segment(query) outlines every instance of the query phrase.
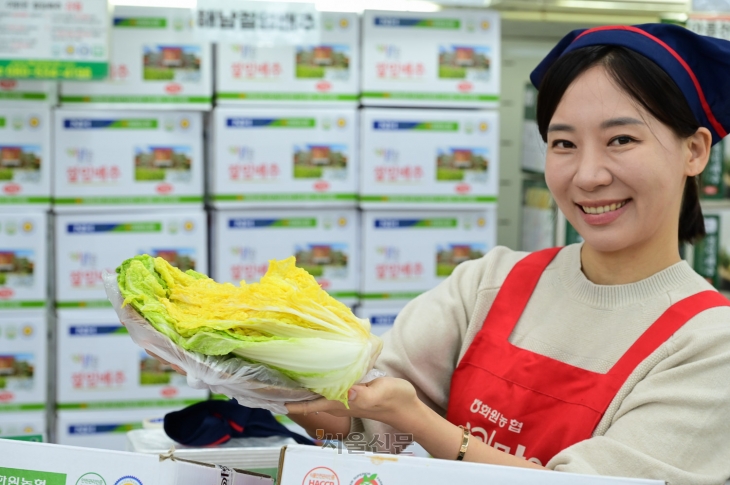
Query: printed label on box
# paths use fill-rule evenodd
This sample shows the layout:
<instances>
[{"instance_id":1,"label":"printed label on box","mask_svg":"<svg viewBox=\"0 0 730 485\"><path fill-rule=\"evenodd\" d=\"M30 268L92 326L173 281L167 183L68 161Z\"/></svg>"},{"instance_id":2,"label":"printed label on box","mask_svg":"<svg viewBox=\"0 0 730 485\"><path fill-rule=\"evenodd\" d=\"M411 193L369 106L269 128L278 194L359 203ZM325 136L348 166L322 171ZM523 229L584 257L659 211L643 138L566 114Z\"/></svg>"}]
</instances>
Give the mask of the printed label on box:
<instances>
[{"instance_id":1,"label":"printed label on box","mask_svg":"<svg viewBox=\"0 0 730 485\"><path fill-rule=\"evenodd\" d=\"M108 34L109 24L107 3L94 0L75 0L64 2L44 2L12 1L3 3L3 15L0 19L0 30L4 35L4 40L0 47L0 78L23 79L40 79L89 80L106 78L108 70Z\"/></svg>"},{"instance_id":2,"label":"printed label on box","mask_svg":"<svg viewBox=\"0 0 730 485\"><path fill-rule=\"evenodd\" d=\"M216 207L247 207L267 205L322 205L354 206L356 201L358 168L357 119L355 110L335 110L316 113L276 109L218 109L214 113L214 132L215 144L213 160L212 199Z\"/></svg>"},{"instance_id":3,"label":"printed label on box","mask_svg":"<svg viewBox=\"0 0 730 485\"><path fill-rule=\"evenodd\" d=\"M364 105L483 107L493 107L498 105L500 86L500 20L497 12L461 10L451 10L433 13L366 11L363 16L363 76L362 97Z\"/></svg>"},{"instance_id":4,"label":"printed label on box","mask_svg":"<svg viewBox=\"0 0 730 485\"><path fill-rule=\"evenodd\" d=\"M57 401L61 409L158 406L184 405L207 398L207 390L199 390L188 387L186 377L177 373L169 366L151 357L133 342L113 311L90 311L84 314L66 312L59 315L58 330L57 373Z\"/></svg>"},{"instance_id":5,"label":"printed label on box","mask_svg":"<svg viewBox=\"0 0 730 485\"><path fill-rule=\"evenodd\" d=\"M48 241L47 214L41 212L37 213L0 214L0 310L29 309L41 309L46 306L47 293Z\"/></svg>"},{"instance_id":6,"label":"printed label on box","mask_svg":"<svg viewBox=\"0 0 730 485\"><path fill-rule=\"evenodd\" d=\"M5 438L10 438L25 441L31 441L42 442L47 435L46 424L46 416L44 411L29 411L27 412L4 412L0 413L0 437Z\"/></svg>"},{"instance_id":7,"label":"printed label on box","mask_svg":"<svg viewBox=\"0 0 730 485\"><path fill-rule=\"evenodd\" d=\"M249 283L257 281L267 272L269 260L296 256L297 266L307 270L330 295L346 304L352 304L357 300L359 285L359 224L358 213L353 210L279 211L262 210L258 211L215 211L214 216L215 225L214 242L214 278L220 282L230 282L236 284L243 280Z\"/></svg>"},{"instance_id":8,"label":"printed label on box","mask_svg":"<svg viewBox=\"0 0 730 485\"><path fill-rule=\"evenodd\" d=\"M61 102L65 105L90 105L99 107L132 106L141 109L160 107L183 109L210 109L212 98L212 45L195 37L193 29L194 10L179 8L160 8L115 6L112 33L112 55L109 80L86 83L65 82L61 87Z\"/></svg>"},{"instance_id":9,"label":"printed label on box","mask_svg":"<svg viewBox=\"0 0 730 485\"><path fill-rule=\"evenodd\" d=\"M445 204L457 204L461 207L474 208L497 201L499 155L498 116L497 112L464 112L437 110L398 110L366 109L362 111L361 182L361 205L366 208L393 207L420 207L443 208Z\"/></svg>"},{"instance_id":10,"label":"printed label on box","mask_svg":"<svg viewBox=\"0 0 730 485\"><path fill-rule=\"evenodd\" d=\"M408 300L434 287L453 272L456 266L465 261L482 257L496 245L496 205L479 211L441 212L437 211L421 212L407 212L365 211L362 216L363 226L363 278L361 298L365 300Z\"/></svg>"},{"instance_id":11,"label":"printed label on box","mask_svg":"<svg viewBox=\"0 0 730 485\"><path fill-rule=\"evenodd\" d=\"M152 112L119 111L104 113L90 111L58 110L55 114L56 133L54 179L54 203L59 210L119 207L149 204L173 206L180 205L201 205L203 198L202 113L188 112L172 112L160 115Z\"/></svg>"},{"instance_id":12,"label":"printed label on box","mask_svg":"<svg viewBox=\"0 0 730 485\"><path fill-rule=\"evenodd\" d=\"M56 304L58 308L78 308L111 307L104 289L102 277L104 271L112 273L126 259L139 254L147 254L164 259L183 270L192 269L207 274L207 222L203 210L177 213L161 214L138 213L105 215L60 215L56 217Z\"/></svg>"},{"instance_id":13,"label":"printed label on box","mask_svg":"<svg viewBox=\"0 0 730 485\"><path fill-rule=\"evenodd\" d=\"M21 107L33 104L46 105L55 105L57 101L57 83L50 81L33 81L9 79L0 79L0 105L5 106L17 106Z\"/></svg>"},{"instance_id":14,"label":"printed label on box","mask_svg":"<svg viewBox=\"0 0 730 485\"><path fill-rule=\"evenodd\" d=\"M290 104L304 105L323 104L356 105L358 101L359 71L359 19L355 13L315 13L307 17L311 24L310 28L296 28L296 23L287 35L279 34L273 43L254 34L256 29L241 32L240 41L223 40L217 44L217 104ZM298 15L292 14L288 18L297 19ZM240 12L243 24L245 12Z\"/></svg>"},{"instance_id":15,"label":"printed label on box","mask_svg":"<svg viewBox=\"0 0 730 485\"><path fill-rule=\"evenodd\" d=\"M6 317L0 317L0 419L5 412L35 410L43 410L46 402L47 389L47 323L44 315L40 314L33 317L26 316Z\"/></svg>"},{"instance_id":16,"label":"printed label on box","mask_svg":"<svg viewBox=\"0 0 730 485\"><path fill-rule=\"evenodd\" d=\"M357 307L354 313L360 318L364 318L369 320L371 324L371 333L378 336L382 336L386 332L392 329L398 314L402 310L404 305L400 304L395 306L391 305L375 305L366 303Z\"/></svg>"},{"instance_id":17,"label":"printed label on box","mask_svg":"<svg viewBox=\"0 0 730 485\"><path fill-rule=\"evenodd\" d=\"M0 104L0 205L22 205L32 207L45 208L50 206L51 194L51 119L49 107L13 108Z\"/></svg>"}]
</instances>

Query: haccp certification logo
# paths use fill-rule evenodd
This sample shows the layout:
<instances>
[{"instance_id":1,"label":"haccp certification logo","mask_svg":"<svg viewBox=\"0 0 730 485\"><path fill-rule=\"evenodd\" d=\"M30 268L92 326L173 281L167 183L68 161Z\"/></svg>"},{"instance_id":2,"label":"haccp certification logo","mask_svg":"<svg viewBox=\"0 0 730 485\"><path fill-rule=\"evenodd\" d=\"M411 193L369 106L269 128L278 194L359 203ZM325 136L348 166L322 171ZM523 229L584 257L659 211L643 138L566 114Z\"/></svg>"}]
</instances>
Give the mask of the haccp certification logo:
<instances>
[{"instance_id":1,"label":"haccp certification logo","mask_svg":"<svg viewBox=\"0 0 730 485\"><path fill-rule=\"evenodd\" d=\"M306 474L302 483L302 485L340 485L340 480L336 473L332 470L326 467L318 467L313 469Z\"/></svg>"},{"instance_id":2,"label":"haccp certification logo","mask_svg":"<svg viewBox=\"0 0 730 485\"><path fill-rule=\"evenodd\" d=\"M375 473L371 474L363 473L356 476L353 480L350 485L383 485L383 483L378 477Z\"/></svg>"}]
</instances>

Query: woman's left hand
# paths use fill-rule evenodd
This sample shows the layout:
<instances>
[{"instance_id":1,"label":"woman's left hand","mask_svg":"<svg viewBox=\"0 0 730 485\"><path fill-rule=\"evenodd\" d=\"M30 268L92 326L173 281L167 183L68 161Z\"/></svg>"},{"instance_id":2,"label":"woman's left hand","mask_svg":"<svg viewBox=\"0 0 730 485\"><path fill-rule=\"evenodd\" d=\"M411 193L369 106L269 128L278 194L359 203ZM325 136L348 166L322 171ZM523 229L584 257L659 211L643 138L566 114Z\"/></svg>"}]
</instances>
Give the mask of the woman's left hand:
<instances>
[{"instance_id":1,"label":"woman's left hand","mask_svg":"<svg viewBox=\"0 0 730 485\"><path fill-rule=\"evenodd\" d=\"M415 389L411 383L403 379L390 377L381 377L367 383L354 385L348 392L349 410L341 402L328 400L324 398L306 402L290 403L286 404L289 414L307 414L319 412L323 412L340 417L355 417L380 421L399 429L398 424L403 424L403 417L408 415L419 402Z\"/></svg>"}]
</instances>

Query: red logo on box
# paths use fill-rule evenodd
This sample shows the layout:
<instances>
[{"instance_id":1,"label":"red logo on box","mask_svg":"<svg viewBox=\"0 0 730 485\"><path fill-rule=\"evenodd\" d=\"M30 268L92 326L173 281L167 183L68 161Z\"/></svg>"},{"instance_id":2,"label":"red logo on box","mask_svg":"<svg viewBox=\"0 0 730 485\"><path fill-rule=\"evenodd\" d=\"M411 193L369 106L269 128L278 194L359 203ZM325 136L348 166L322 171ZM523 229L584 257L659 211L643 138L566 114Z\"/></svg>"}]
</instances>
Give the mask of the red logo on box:
<instances>
[{"instance_id":1,"label":"red logo on box","mask_svg":"<svg viewBox=\"0 0 730 485\"><path fill-rule=\"evenodd\" d=\"M340 485L339 477L337 475L334 471L326 467L317 467L308 472L305 476L302 485Z\"/></svg>"},{"instance_id":2,"label":"red logo on box","mask_svg":"<svg viewBox=\"0 0 730 485\"><path fill-rule=\"evenodd\" d=\"M14 294L14 290L11 288L6 287L4 288L0 288L0 299L6 299L11 298Z\"/></svg>"},{"instance_id":3,"label":"red logo on box","mask_svg":"<svg viewBox=\"0 0 730 485\"><path fill-rule=\"evenodd\" d=\"M358 475L352 480L351 485L383 485L383 482L378 478L376 473L371 474L363 473Z\"/></svg>"},{"instance_id":4,"label":"red logo on box","mask_svg":"<svg viewBox=\"0 0 730 485\"><path fill-rule=\"evenodd\" d=\"M5 80L0 80L0 88L5 89L12 89L16 87L17 85L17 81L4 79Z\"/></svg>"},{"instance_id":5,"label":"red logo on box","mask_svg":"<svg viewBox=\"0 0 730 485\"><path fill-rule=\"evenodd\" d=\"M171 193L174 189L174 188L172 184L164 183L158 185L157 185L156 189L157 193L162 194L167 194Z\"/></svg>"},{"instance_id":6,"label":"red logo on box","mask_svg":"<svg viewBox=\"0 0 730 485\"><path fill-rule=\"evenodd\" d=\"M469 82L460 82L457 87L460 92L468 92L472 90L473 88L473 84Z\"/></svg>"},{"instance_id":7,"label":"red logo on box","mask_svg":"<svg viewBox=\"0 0 730 485\"><path fill-rule=\"evenodd\" d=\"M165 86L165 91L170 94L176 94L180 93L183 89L183 88L180 84L174 83L172 83Z\"/></svg>"},{"instance_id":8,"label":"red logo on box","mask_svg":"<svg viewBox=\"0 0 730 485\"><path fill-rule=\"evenodd\" d=\"M0 402L4 402L6 403L11 401L15 398L14 397L13 393L6 391L4 392L0 392Z\"/></svg>"},{"instance_id":9,"label":"red logo on box","mask_svg":"<svg viewBox=\"0 0 730 485\"><path fill-rule=\"evenodd\" d=\"M707 195L716 195L718 192L718 188L715 186L706 186L703 188L703 192Z\"/></svg>"},{"instance_id":10,"label":"red logo on box","mask_svg":"<svg viewBox=\"0 0 730 485\"><path fill-rule=\"evenodd\" d=\"M12 183L8 183L10 184L6 184L3 188L3 191L7 194L18 194L22 189L22 187L18 184Z\"/></svg>"},{"instance_id":11,"label":"red logo on box","mask_svg":"<svg viewBox=\"0 0 730 485\"><path fill-rule=\"evenodd\" d=\"M455 191L460 194L465 194L470 192L471 191L471 187L469 184L463 183L455 186Z\"/></svg>"},{"instance_id":12,"label":"red logo on box","mask_svg":"<svg viewBox=\"0 0 730 485\"><path fill-rule=\"evenodd\" d=\"M178 390L177 388L173 387L166 387L161 390L161 394L162 396L167 398L171 398L177 395L179 391Z\"/></svg>"},{"instance_id":13,"label":"red logo on box","mask_svg":"<svg viewBox=\"0 0 730 485\"><path fill-rule=\"evenodd\" d=\"M316 191L320 191L320 192L328 190L330 186L329 182L321 180L315 183L314 183L313 187Z\"/></svg>"},{"instance_id":14,"label":"red logo on box","mask_svg":"<svg viewBox=\"0 0 730 485\"><path fill-rule=\"evenodd\" d=\"M326 81L320 81L320 82L316 84L316 89L319 91L328 91L332 88L332 84L330 82Z\"/></svg>"},{"instance_id":15,"label":"red logo on box","mask_svg":"<svg viewBox=\"0 0 730 485\"><path fill-rule=\"evenodd\" d=\"M323 290L326 290L331 287L331 283L329 280L323 279L319 279L318 282L320 286Z\"/></svg>"}]
</instances>

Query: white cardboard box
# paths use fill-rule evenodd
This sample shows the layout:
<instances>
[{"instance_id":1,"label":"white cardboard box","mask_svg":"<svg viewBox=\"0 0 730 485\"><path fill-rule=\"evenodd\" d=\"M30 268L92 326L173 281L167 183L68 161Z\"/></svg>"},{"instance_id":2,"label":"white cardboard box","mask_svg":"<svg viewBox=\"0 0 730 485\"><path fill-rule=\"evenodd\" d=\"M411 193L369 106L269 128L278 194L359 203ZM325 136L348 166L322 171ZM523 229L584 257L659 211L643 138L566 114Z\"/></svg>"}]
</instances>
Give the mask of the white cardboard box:
<instances>
[{"instance_id":1,"label":"white cardboard box","mask_svg":"<svg viewBox=\"0 0 730 485\"><path fill-rule=\"evenodd\" d=\"M481 108L498 106L500 89L500 18L497 12L482 10L446 10L432 13L416 12L365 11L363 18L362 102L366 105L392 106L457 107Z\"/></svg>"},{"instance_id":2,"label":"white cardboard box","mask_svg":"<svg viewBox=\"0 0 730 485\"><path fill-rule=\"evenodd\" d=\"M59 409L56 414L55 435L54 442L63 445L105 449L122 451L126 449L127 443L126 433L134 429L142 429L143 421L152 418L163 418L167 413L179 410L183 406L162 408L156 407L101 410L75 409L71 410Z\"/></svg>"},{"instance_id":3,"label":"white cardboard box","mask_svg":"<svg viewBox=\"0 0 730 485\"><path fill-rule=\"evenodd\" d=\"M298 24L301 28L291 30L288 35L280 32L275 41L267 41L258 30L240 33L240 40L223 40L217 43L216 72L216 100L218 105L231 104L297 106L357 106L359 97L360 49L359 17L353 13L322 12L304 19Z\"/></svg>"},{"instance_id":4,"label":"white cardboard box","mask_svg":"<svg viewBox=\"0 0 730 485\"><path fill-rule=\"evenodd\" d=\"M111 32L111 54L109 79L105 81L89 82L65 82L61 84L61 101L63 105L107 109L192 109L209 110L212 103L212 45L196 38L193 28L194 13L193 9L115 6Z\"/></svg>"},{"instance_id":5,"label":"white cardboard box","mask_svg":"<svg viewBox=\"0 0 730 485\"><path fill-rule=\"evenodd\" d=\"M499 181L499 114L491 111L363 109L361 124L362 135L361 156L360 206L364 208L415 208L442 209L451 205L460 208L478 208L497 200Z\"/></svg>"},{"instance_id":6,"label":"white cardboard box","mask_svg":"<svg viewBox=\"0 0 730 485\"><path fill-rule=\"evenodd\" d=\"M46 441L47 437L47 426L46 413L43 411L30 411L26 412L0 412L0 438L9 438L7 437L19 438L29 441Z\"/></svg>"},{"instance_id":7,"label":"white cardboard box","mask_svg":"<svg viewBox=\"0 0 730 485\"><path fill-rule=\"evenodd\" d=\"M133 342L114 311L110 310L63 310L58 312L56 363L56 400L65 409L76 407L92 408L96 406L110 407L151 406L182 406L208 398L208 391L188 387L186 378L150 356Z\"/></svg>"},{"instance_id":8,"label":"white cardboard box","mask_svg":"<svg viewBox=\"0 0 730 485\"><path fill-rule=\"evenodd\" d=\"M359 288L360 259L359 246L359 213L355 210L322 209L318 210L294 210L214 211L213 216L214 223L213 242L213 275L217 281L237 284L242 280L249 282L258 281L268 268L268 260L296 256L298 265L311 273L322 287L335 298L348 305L354 304L357 300Z\"/></svg>"},{"instance_id":9,"label":"white cardboard box","mask_svg":"<svg viewBox=\"0 0 730 485\"><path fill-rule=\"evenodd\" d=\"M27 443L8 440L0 440L0 455L5 460L0 469L0 476L3 483L58 485L198 485L274 485L271 478L252 474L243 471L155 455L82 448L41 443Z\"/></svg>"},{"instance_id":10,"label":"white cardboard box","mask_svg":"<svg viewBox=\"0 0 730 485\"><path fill-rule=\"evenodd\" d=\"M13 106L26 107L33 104L50 105L55 105L57 101L57 91L58 83L51 81L34 81L7 79L2 79L0 82L0 104L7 106Z\"/></svg>"},{"instance_id":11,"label":"white cardboard box","mask_svg":"<svg viewBox=\"0 0 730 485\"><path fill-rule=\"evenodd\" d=\"M47 374L48 338L48 326L45 313L36 311L30 311L25 314L19 312L12 316L0 316L0 419L9 411L36 411L43 410L46 404L48 383Z\"/></svg>"},{"instance_id":12,"label":"white cardboard box","mask_svg":"<svg viewBox=\"0 0 730 485\"><path fill-rule=\"evenodd\" d=\"M9 107L0 102L0 205L9 208L19 205L42 209L50 207L52 166L51 159L51 112L48 106L31 104L26 107Z\"/></svg>"},{"instance_id":13,"label":"white cardboard box","mask_svg":"<svg viewBox=\"0 0 730 485\"><path fill-rule=\"evenodd\" d=\"M326 110L264 109L235 109L217 108L214 112L214 147L212 156L211 201L217 208L236 207L250 207L355 206L358 183L357 111L352 109Z\"/></svg>"},{"instance_id":14,"label":"white cardboard box","mask_svg":"<svg viewBox=\"0 0 730 485\"><path fill-rule=\"evenodd\" d=\"M458 264L464 261L481 257L496 245L496 205L480 211L364 211L362 215L363 256L361 296L362 302L393 300L408 300L436 286L448 276Z\"/></svg>"},{"instance_id":15,"label":"white cardboard box","mask_svg":"<svg viewBox=\"0 0 730 485\"><path fill-rule=\"evenodd\" d=\"M323 484L340 485L350 484L397 485L455 483L486 483L520 485L531 485L538 483L545 485L661 485L665 482L655 480L623 478L593 475L582 475L564 472L523 469L514 467L490 465L444 460L381 454L358 453L298 445L291 445L283 449L280 462L279 485Z\"/></svg>"},{"instance_id":16,"label":"white cardboard box","mask_svg":"<svg viewBox=\"0 0 730 485\"><path fill-rule=\"evenodd\" d=\"M365 303L357 306L354 313L360 318L364 318L369 320L371 324L371 333L381 336L392 328L398 314L403 308L405 304L400 302L395 304L391 303Z\"/></svg>"},{"instance_id":17,"label":"white cardboard box","mask_svg":"<svg viewBox=\"0 0 730 485\"><path fill-rule=\"evenodd\" d=\"M8 310L22 310L41 309L46 306L48 297L49 238L48 231L48 216L46 212L18 212L11 213L0 213L0 314Z\"/></svg>"},{"instance_id":18,"label":"white cardboard box","mask_svg":"<svg viewBox=\"0 0 730 485\"><path fill-rule=\"evenodd\" d=\"M203 199L203 131L202 114L197 112L108 111L59 109L55 112L54 199L55 211L119 210L143 205L163 207L201 207Z\"/></svg>"},{"instance_id":19,"label":"white cardboard box","mask_svg":"<svg viewBox=\"0 0 730 485\"><path fill-rule=\"evenodd\" d=\"M99 307L111 308L104 289L102 278L103 271L113 272L126 259L143 253L162 257L184 270L191 269L207 274L207 220L205 212L200 211L171 211L166 213L152 212L144 213L136 212L90 215L57 215L55 219L56 236L55 247L55 292L57 309L74 309Z\"/></svg>"}]
</instances>

